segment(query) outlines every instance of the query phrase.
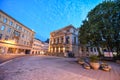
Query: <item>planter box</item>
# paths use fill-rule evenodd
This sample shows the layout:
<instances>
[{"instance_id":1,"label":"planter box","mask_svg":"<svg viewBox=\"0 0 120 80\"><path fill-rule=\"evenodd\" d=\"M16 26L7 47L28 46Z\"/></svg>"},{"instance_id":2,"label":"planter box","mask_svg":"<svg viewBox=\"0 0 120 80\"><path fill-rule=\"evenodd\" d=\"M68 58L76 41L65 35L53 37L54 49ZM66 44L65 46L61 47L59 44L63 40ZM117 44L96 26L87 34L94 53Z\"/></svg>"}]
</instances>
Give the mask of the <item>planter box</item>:
<instances>
[{"instance_id":1,"label":"planter box","mask_svg":"<svg viewBox=\"0 0 120 80\"><path fill-rule=\"evenodd\" d=\"M100 64L95 62L90 62L90 66L95 70L98 70L100 66Z\"/></svg>"}]
</instances>

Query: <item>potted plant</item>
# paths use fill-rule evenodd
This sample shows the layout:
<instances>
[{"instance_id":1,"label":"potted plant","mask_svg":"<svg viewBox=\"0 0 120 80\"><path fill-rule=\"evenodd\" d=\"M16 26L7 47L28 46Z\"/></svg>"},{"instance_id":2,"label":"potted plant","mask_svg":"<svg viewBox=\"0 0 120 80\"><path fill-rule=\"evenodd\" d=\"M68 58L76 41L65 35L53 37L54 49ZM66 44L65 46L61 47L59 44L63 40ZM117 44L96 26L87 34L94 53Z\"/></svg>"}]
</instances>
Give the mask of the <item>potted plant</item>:
<instances>
[{"instance_id":1,"label":"potted plant","mask_svg":"<svg viewBox=\"0 0 120 80\"><path fill-rule=\"evenodd\" d=\"M90 69L91 68L89 64L88 63L84 63L83 67L86 69Z\"/></svg>"},{"instance_id":2,"label":"potted plant","mask_svg":"<svg viewBox=\"0 0 120 80\"><path fill-rule=\"evenodd\" d=\"M100 66L102 70L106 71L110 71L111 70L111 66L106 63L107 62L102 62Z\"/></svg>"},{"instance_id":3,"label":"potted plant","mask_svg":"<svg viewBox=\"0 0 120 80\"><path fill-rule=\"evenodd\" d=\"M91 67L95 70L98 70L100 66L99 61L98 63L99 59L97 55L92 55L88 58L90 58L90 63Z\"/></svg>"},{"instance_id":4,"label":"potted plant","mask_svg":"<svg viewBox=\"0 0 120 80\"><path fill-rule=\"evenodd\" d=\"M82 65L84 64L84 59L82 58L78 58L78 63Z\"/></svg>"}]
</instances>

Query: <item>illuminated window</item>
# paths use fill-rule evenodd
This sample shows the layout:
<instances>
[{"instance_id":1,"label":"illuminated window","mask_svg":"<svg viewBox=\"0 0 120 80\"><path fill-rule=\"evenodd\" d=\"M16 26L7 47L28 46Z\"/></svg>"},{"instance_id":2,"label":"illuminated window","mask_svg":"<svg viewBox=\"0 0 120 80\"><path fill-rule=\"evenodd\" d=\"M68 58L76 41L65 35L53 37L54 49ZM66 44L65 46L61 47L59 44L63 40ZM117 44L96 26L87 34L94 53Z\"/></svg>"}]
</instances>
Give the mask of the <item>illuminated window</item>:
<instances>
[{"instance_id":1,"label":"illuminated window","mask_svg":"<svg viewBox=\"0 0 120 80\"><path fill-rule=\"evenodd\" d=\"M3 30L1 31L5 30L5 26L2 26L0 30Z\"/></svg>"}]
</instances>

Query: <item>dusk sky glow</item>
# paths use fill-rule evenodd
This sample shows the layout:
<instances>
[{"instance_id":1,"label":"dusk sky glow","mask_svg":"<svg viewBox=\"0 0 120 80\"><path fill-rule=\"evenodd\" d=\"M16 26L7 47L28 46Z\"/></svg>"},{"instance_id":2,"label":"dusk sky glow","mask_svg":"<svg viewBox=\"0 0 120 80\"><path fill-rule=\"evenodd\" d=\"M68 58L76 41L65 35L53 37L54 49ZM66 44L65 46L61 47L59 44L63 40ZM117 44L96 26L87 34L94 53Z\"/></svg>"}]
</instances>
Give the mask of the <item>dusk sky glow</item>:
<instances>
[{"instance_id":1,"label":"dusk sky glow","mask_svg":"<svg viewBox=\"0 0 120 80\"><path fill-rule=\"evenodd\" d=\"M82 22L86 17L88 12L92 9L98 4L102 2L104 0L0 0L0 9L4 11L6 13L20 22L24 25L32 29L36 32L36 34L35 36L41 40L45 41L48 37L49 39L50 32L57 30L71 24L75 27L78 28L82 23Z\"/></svg>"}]
</instances>

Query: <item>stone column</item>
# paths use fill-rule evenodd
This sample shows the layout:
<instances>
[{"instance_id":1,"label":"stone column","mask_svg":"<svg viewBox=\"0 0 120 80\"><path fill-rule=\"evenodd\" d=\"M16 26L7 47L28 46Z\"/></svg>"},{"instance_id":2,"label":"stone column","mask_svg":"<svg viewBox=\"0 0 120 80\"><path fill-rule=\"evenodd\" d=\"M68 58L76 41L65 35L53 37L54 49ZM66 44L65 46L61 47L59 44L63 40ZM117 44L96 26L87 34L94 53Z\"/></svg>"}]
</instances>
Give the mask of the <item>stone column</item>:
<instances>
[{"instance_id":1,"label":"stone column","mask_svg":"<svg viewBox=\"0 0 120 80\"><path fill-rule=\"evenodd\" d=\"M78 43L78 37L76 37L76 46Z\"/></svg>"},{"instance_id":2,"label":"stone column","mask_svg":"<svg viewBox=\"0 0 120 80\"><path fill-rule=\"evenodd\" d=\"M63 46L63 52L65 52L65 46Z\"/></svg>"},{"instance_id":3,"label":"stone column","mask_svg":"<svg viewBox=\"0 0 120 80\"><path fill-rule=\"evenodd\" d=\"M73 39L72 41L72 34L71 36L70 34L69 39L70 44L72 44Z\"/></svg>"},{"instance_id":4,"label":"stone column","mask_svg":"<svg viewBox=\"0 0 120 80\"><path fill-rule=\"evenodd\" d=\"M54 52L56 52L56 46L54 49Z\"/></svg>"},{"instance_id":5,"label":"stone column","mask_svg":"<svg viewBox=\"0 0 120 80\"><path fill-rule=\"evenodd\" d=\"M51 44L55 43L54 42L54 39L52 37L51 41L52 43Z\"/></svg>"},{"instance_id":6,"label":"stone column","mask_svg":"<svg viewBox=\"0 0 120 80\"><path fill-rule=\"evenodd\" d=\"M63 43L66 43L66 36L64 36L63 39Z\"/></svg>"},{"instance_id":7,"label":"stone column","mask_svg":"<svg viewBox=\"0 0 120 80\"><path fill-rule=\"evenodd\" d=\"M60 49L62 48L58 47L58 51L60 54Z\"/></svg>"},{"instance_id":8,"label":"stone column","mask_svg":"<svg viewBox=\"0 0 120 80\"><path fill-rule=\"evenodd\" d=\"M59 37L59 43L61 43L61 37Z\"/></svg>"},{"instance_id":9,"label":"stone column","mask_svg":"<svg viewBox=\"0 0 120 80\"><path fill-rule=\"evenodd\" d=\"M18 54L18 49L16 49L15 54Z\"/></svg>"},{"instance_id":10,"label":"stone column","mask_svg":"<svg viewBox=\"0 0 120 80\"><path fill-rule=\"evenodd\" d=\"M8 52L8 47L4 47L6 48L3 48L2 52L3 50L3 54L7 54Z\"/></svg>"}]
</instances>

